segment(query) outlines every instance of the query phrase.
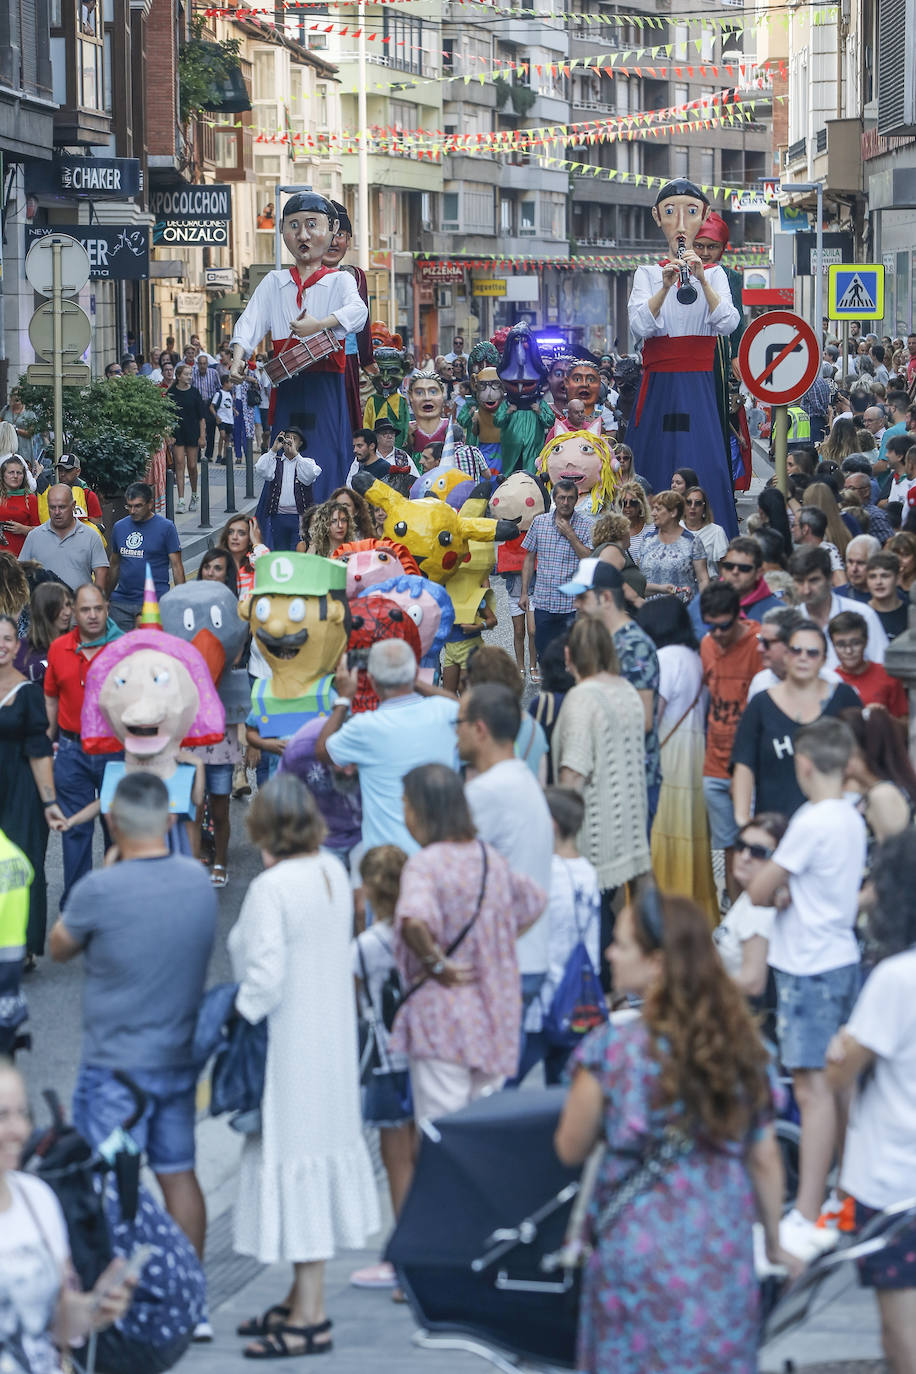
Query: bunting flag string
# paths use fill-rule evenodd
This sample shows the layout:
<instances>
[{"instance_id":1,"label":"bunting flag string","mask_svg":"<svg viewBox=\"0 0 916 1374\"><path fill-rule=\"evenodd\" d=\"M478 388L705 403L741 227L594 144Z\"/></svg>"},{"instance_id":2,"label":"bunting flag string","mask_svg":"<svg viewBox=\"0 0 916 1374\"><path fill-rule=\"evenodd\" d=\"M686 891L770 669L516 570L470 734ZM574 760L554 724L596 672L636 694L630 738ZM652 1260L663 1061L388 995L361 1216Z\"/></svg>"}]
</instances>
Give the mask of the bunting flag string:
<instances>
[{"instance_id":1,"label":"bunting flag string","mask_svg":"<svg viewBox=\"0 0 916 1374\"><path fill-rule=\"evenodd\" d=\"M627 253L592 255L577 254L566 257L549 257L511 256L496 258L444 258L435 254L414 251L411 256L418 264L429 263L454 269L462 268L474 271L504 270L509 268L536 271L552 268L559 270L618 270L633 271L637 266L658 264L658 253ZM727 250L723 257L724 265L736 268L760 265L761 257L768 254L767 245L749 244L741 248Z\"/></svg>"}]
</instances>

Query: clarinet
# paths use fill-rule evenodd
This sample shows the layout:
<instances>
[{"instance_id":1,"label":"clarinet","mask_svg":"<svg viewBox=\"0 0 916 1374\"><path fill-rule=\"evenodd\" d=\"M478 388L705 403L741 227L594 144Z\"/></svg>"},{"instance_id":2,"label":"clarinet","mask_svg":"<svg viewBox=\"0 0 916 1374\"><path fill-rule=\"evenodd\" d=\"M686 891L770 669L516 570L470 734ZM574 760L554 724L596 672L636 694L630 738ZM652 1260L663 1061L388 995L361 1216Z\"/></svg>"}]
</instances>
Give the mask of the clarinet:
<instances>
[{"instance_id":1,"label":"clarinet","mask_svg":"<svg viewBox=\"0 0 916 1374\"><path fill-rule=\"evenodd\" d=\"M681 304L688 305L694 303L697 299L698 293L696 287L692 284L689 269L683 261L686 250L686 238L682 235L677 235L677 257L679 261L679 285L676 293L677 299Z\"/></svg>"}]
</instances>

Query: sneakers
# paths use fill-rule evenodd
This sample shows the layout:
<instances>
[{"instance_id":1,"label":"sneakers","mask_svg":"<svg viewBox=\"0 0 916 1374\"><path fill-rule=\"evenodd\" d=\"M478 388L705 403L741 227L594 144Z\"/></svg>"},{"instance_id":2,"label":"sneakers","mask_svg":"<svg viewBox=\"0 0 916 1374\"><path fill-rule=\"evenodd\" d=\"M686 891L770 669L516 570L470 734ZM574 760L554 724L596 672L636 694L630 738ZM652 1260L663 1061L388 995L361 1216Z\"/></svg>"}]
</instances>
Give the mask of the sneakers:
<instances>
[{"instance_id":1,"label":"sneakers","mask_svg":"<svg viewBox=\"0 0 916 1374\"><path fill-rule=\"evenodd\" d=\"M395 1289L397 1285L396 1275L393 1266L383 1261L377 1264L354 1272L350 1277L350 1284L355 1287L366 1289Z\"/></svg>"},{"instance_id":2,"label":"sneakers","mask_svg":"<svg viewBox=\"0 0 916 1374\"><path fill-rule=\"evenodd\" d=\"M817 1228L822 1231L831 1231L847 1234L856 1231L855 1216L855 1201L851 1196L841 1200L835 1192L831 1192L816 1223Z\"/></svg>"},{"instance_id":3,"label":"sneakers","mask_svg":"<svg viewBox=\"0 0 916 1374\"><path fill-rule=\"evenodd\" d=\"M176 514L182 514L186 513L186 505L183 497L179 497L176 503L175 508Z\"/></svg>"},{"instance_id":4,"label":"sneakers","mask_svg":"<svg viewBox=\"0 0 916 1374\"><path fill-rule=\"evenodd\" d=\"M189 512L195 512L198 508L198 499L196 494L192 494L190 499L188 508Z\"/></svg>"},{"instance_id":5,"label":"sneakers","mask_svg":"<svg viewBox=\"0 0 916 1374\"><path fill-rule=\"evenodd\" d=\"M838 1231L819 1227L807 1219L794 1207L780 1222L780 1247L808 1264L822 1253L835 1247L838 1240Z\"/></svg>"},{"instance_id":6,"label":"sneakers","mask_svg":"<svg viewBox=\"0 0 916 1374\"><path fill-rule=\"evenodd\" d=\"M210 1322L206 1317L196 1324L192 1337L192 1343L208 1343L213 1341L214 1337L214 1332Z\"/></svg>"}]
</instances>

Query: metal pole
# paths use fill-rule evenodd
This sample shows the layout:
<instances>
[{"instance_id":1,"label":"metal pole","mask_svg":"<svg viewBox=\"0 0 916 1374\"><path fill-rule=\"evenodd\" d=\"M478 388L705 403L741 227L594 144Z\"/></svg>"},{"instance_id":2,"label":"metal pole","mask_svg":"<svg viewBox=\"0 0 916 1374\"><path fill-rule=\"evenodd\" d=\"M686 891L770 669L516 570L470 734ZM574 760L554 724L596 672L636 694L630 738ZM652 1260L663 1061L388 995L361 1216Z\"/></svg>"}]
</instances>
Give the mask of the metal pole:
<instances>
[{"instance_id":1,"label":"metal pole","mask_svg":"<svg viewBox=\"0 0 916 1374\"><path fill-rule=\"evenodd\" d=\"M359 0L358 11L359 38L358 45L358 185L357 220L359 266L366 272L369 267L369 231L368 150L367 146L368 128L367 105L367 69L365 0Z\"/></svg>"},{"instance_id":2,"label":"metal pole","mask_svg":"<svg viewBox=\"0 0 916 1374\"><path fill-rule=\"evenodd\" d=\"M788 407L784 405L779 405L773 408L773 449L777 486L785 497L787 494L787 446L788 424Z\"/></svg>"},{"instance_id":3,"label":"metal pole","mask_svg":"<svg viewBox=\"0 0 916 1374\"><path fill-rule=\"evenodd\" d=\"M842 326L842 346L843 354L842 358L841 375L842 384L844 388L848 381L848 372L849 324L848 320L844 320Z\"/></svg>"},{"instance_id":4,"label":"metal pole","mask_svg":"<svg viewBox=\"0 0 916 1374\"><path fill-rule=\"evenodd\" d=\"M245 500L254 498L254 468L253 445L253 437L249 436L246 441L245 468Z\"/></svg>"},{"instance_id":5,"label":"metal pole","mask_svg":"<svg viewBox=\"0 0 916 1374\"><path fill-rule=\"evenodd\" d=\"M165 496L165 514L167 519L174 522L175 514L175 477L174 472L171 468L167 468L166 473Z\"/></svg>"},{"instance_id":6,"label":"metal pole","mask_svg":"<svg viewBox=\"0 0 916 1374\"><path fill-rule=\"evenodd\" d=\"M199 528L204 529L211 528L210 514L209 459L203 454L199 465L200 473L200 517Z\"/></svg>"},{"instance_id":7,"label":"metal pole","mask_svg":"<svg viewBox=\"0 0 916 1374\"><path fill-rule=\"evenodd\" d=\"M52 322L53 394L54 453L56 467L63 453L63 373L62 340L62 243L52 240Z\"/></svg>"},{"instance_id":8,"label":"metal pole","mask_svg":"<svg viewBox=\"0 0 916 1374\"><path fill-rule=\"evenodd\" d=\"M227 514L235 513L237 509L235 502L235 490L234 467L235 458L234 443L230 443L226 458L225 470L226 484L226 501L225 510Z\"/></svg>"},{"instance_id":9,"label":"metal pole","mask_svg":"<svg viewBox=\"0 0 916 1374\"><path fill-rule=\"evenodd\" d=\"M280 202L281 186L276 183L275 188L274 214L275 232L275 270L280 270L282 264L281 257L282 238L281 233L281 214L282 214Z\"/></svg>"},{"instance_id":10,"label":"metal pole","mask_svg":"<svg viewBox=\"0 0 916 1374\"><path fill-rule=\"evenodd\" d=\"M823 339L823 328L822 324L823 312L823 185L819 181L816 185L817 208L816 241L816 267L814 301L814 309L815 315L814 328L816 336L822 345Z\"/></svg>"}]
</instances>

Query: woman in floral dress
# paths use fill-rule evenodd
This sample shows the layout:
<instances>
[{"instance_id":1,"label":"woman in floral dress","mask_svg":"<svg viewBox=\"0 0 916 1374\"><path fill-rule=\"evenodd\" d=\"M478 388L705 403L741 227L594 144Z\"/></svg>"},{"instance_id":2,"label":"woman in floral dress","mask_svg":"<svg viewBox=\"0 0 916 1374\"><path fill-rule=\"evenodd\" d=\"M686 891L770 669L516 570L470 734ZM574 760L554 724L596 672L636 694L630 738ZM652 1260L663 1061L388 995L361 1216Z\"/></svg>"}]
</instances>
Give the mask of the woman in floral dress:
<instances>
[{"instance_id":1,"label":"woman in floral dress","mask_svg":"<svg viewBox=\"0 0 916 1374\"><path fill-rule=\"evenodd\" d=\"M756 1374L758 1317L751 1227L757 1216L762 1221L768 1258L798 1273L799 1263L780 1251L778 1237L783 1185L781 1158L773 1130L767 1056L744 999L718 960L704 913L686 897L662 896L651 883L618 917L609 956L615 989L644 999L641 1013L624 1012L588 1036L574 1056L572 1086L556 1136L557 1154L566 1165L582 1163L600 1139L607 1143L590 1209L594 1248L585 1271L579 1321L578 1369L595 1374ZM656 1163L657 1173L626 1195L617 1189L668 1137L671 1156Z\"/></svg>"}]
</instances>

